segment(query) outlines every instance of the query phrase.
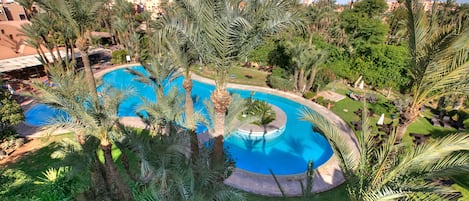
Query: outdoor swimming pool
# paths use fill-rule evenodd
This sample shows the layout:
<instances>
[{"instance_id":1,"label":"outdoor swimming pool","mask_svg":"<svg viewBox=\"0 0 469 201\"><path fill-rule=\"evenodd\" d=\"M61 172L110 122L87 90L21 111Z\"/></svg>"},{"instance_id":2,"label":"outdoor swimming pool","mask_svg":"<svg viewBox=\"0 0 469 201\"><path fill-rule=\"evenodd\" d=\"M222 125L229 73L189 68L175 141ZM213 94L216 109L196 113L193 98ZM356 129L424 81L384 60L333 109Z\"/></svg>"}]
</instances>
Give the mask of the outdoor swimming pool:
<instances>
[{"instance_id":1,"label":"outdoor swimming pool","mask_svg":"<svg viewBox=\"0 0 469 201\"><path fill-rule=\"evenodd\" d=\"M272 169L275 174L280 175L288 175L304 173L306 171L308 162L313 161L314 166L318 167L327 161L332 155L332 150L326 139L320 134L313 131L312 126L309 122L299 120L299 112L304 106L294 101L278 96L260 92L256 92L253 98L267 101L276 106L285 112L287 119L284 133L277 138L265 140L250 140L237 135L230 135L225 140L225 146L228 150L236 163L236 167L251 172L261 174L270 174L269 169ZM152 88L132 79L134 77L124 69L119 69L106 74L102 77L103 82L124 90L130 88L136 91L137 95L126 99L119 108L119 116L136 116L135 111L142 102L141 97L145 97L150 100L155 100L155 96ZM46 124L49 118L53 117L58 114L64 116L63 112L54 110L44 105L37 105L26 112L26 122L30 124L38 126ZM210 95L214 89L213 85L194 81L192 93L195 111L199 111L204 112L203 100L209 99ZM182 84L183 78L179 77L173 81L166 87L177 86L183 94ZM234 89L229 89L230 92L239 94L243 97L249 97L251 92L249 91ZM198 134L206 129L202 126L197 127ZM143 72L143 67L132 67L135 69Z\"/></svg>"}]
</instances>

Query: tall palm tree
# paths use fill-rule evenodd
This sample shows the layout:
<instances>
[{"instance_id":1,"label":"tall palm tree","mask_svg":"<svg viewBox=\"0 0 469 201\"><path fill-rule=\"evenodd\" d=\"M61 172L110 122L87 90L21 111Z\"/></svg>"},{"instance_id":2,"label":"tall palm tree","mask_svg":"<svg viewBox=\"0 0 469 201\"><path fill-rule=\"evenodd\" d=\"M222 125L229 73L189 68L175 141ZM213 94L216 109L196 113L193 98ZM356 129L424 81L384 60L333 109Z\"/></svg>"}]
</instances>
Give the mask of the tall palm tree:
<instances>
[{"instance_id":1,"label":"tall palm tree","mask_svg":"<svg viewBox=\"0 0 469 201\"><path fill-rule=\"evenodd\" d=\"M138 25L136 21L132 3L124 0L117 0L115 5L112 9L112 13L113 13L111 26L112 26L117 35L117 39L118 44L122 45L132 56L135 56L131 53L137 54L139 53L138 50L138 36L136 32Z\"/></svg>"},{"instance_id":2,"label":"tall palm tree","mask_svg":"<svg viewBox=\"0 0 469 201\"><path fill-rule=\"evenodd\" d=\"M141 116L152 130L151 134L156 135L157 133L164 134L172 133L170 131L164 132L161 130L171 129L177 125L184 126L182 119L182 112L181 108L182 104L182 100L178 90L174 88L169 89L168 86L171 81L178 76L177 67L173 65L169 57L161 55L156 55L151 59L150 63L142 63L143 66L148 75L132 69L128 69L129 72L137 76L135 79L140 82L152 87L155 93L155 102L145 99L143 104L138 110L147 114Z\"/></svg>"},{"instance_id":3,"label":"tall palm tree","mask_svg":"<svg viewBox=\"0 0 469 201\"><path fill-rule=\"evenodd\" d=\"M117 114L120 103L127 95L122 92L120 92L105 86L100 94L99 106L94 106L95 103L91 102L89 95L91 90L85 83L89 80L84 79L83 73L76 73L72 70L64 70L59 64L51 68L51 79L55 84L55 86L48 86L38 81L33 84L34 88L38 89L38 93L35 97L38 101L65 112L68 115L60 115L53 119L51 123L51 128L63 127L74 131L77 135L78 143L85 144L87 136L93 137L99 140L99 144L92 148L96 151L102 150L104 157L104 173L107 185L111 188L111 192L115 199L126 200L133 200L131 190L118 171L111 152L113 140L120 138L115 129L119 123Z\"/></svg>"},{"instance_id":4,"label":"tall palm tree","mask_svg":"<svg viewBox=\"0 0 469 201\"><path fill-rule=\"evenodd\" d=\"M40 30L41 28L39 24L32 22L34 23L30 23L21 25L21 27L20 32L28 38L25 41L26 44L31 47L36 49L37 52L40 58L39 57L40 62L45 64L44 67L47 74L48 68L48 64L50 63L47 57L43 48L43 38L41 37Z\"/></svg>"},{"instance_id":5,"label":"tall palm tree","mask_svg":"<svg viewBox=\"0 0 469 201\"><path fill-rule=\"evenodd\" d=\"M231 101L231 97L226 88L228 72L229 67L240 55L247 54L249 50L261 43L263 36L275 33L290 25L295 23L296 14L291 8L294 2L286 0L257 0L245 2L228 0L198 0L194 1L184 0L177 0L174 5L181 14L181 21L186 21L185 25L194 27L196 40L194 45L200 57L206 62L215 68L216 72L216 88L211 97L215 113L214 130L211 134L215 139L213 155L219 162L223 162L224 154L223 141L226 110Z\"/></svg>"},{"instance_id":6,"label":"tall palm tree","mask_svg":"<svg viewBox=\"0 0 469 201\"><path fill-rule=\"evenodd\" d=\"M37 2L45 11L63 20L63 22L69 26L76 38L75 45L80 52L82 61L84 66L85 75L92 99L95 106L98 106L98 96L96 88L96 84L88 55L89 55L89 50L91 43L91 32L93 27L97 21L96 17L97 11L104 6L105 0L60 0L56 1L48 0L41 0Z\"/></svg>"},{"instance_id":7,"label":"tall palm tree","mask_svg":"<svg viewBox=\"0 0 469 201\"><path fill-rule=\"evenodd\" d=\"M434 11L429 18L421 5L417 1L407 0L406 3L408 14L409 50L411 54L410 71L413 81L411 91L412 101L402 115L398 131L398 140L402 138L408 126L418 118L421 106L440 97L450 94L469 94L469 56L468 52L469 48L469 28L467 21L453 24L438 24Z\"/></svg>"},{"instance_id":8,"label":"tall palm tree","mask_svg":"<svg viewBox=\"0 0 469 201\"><path fill-rule=\"evenodd\" d=\"M294 73L293 84L296 91L303 94L307 91L310 91L313 86L315 78L317 73L321 68L327 57L327 53L323 50L319 50L312 46L303 43L299 43L294 45L290 43L291 48L292 62L294 65Z\"/></svg>"},{"instance_id":9,"label":"tall palm tree","mask_svg":"<svg viewBox=\"0 0 469 201\"><path fill-rule=\"evenodd\" d=\"M378 145L374 137L379 134L373 135L367 120L364 121L363 132L357 136L359 156L354 156L343 137L339 135L337 127L318 114L310 110L303 110L302 115L304 120L311 122L328 140L335 154L339 160L341 169L347 182L347 189L351 200L439 200L443 198L453 198L454 190L450 187L435 184L432 180L437 179L463 171L467 171L469 166L468 150L469 134L457 134L438 139L408 149L399 144L393 143L396 135L392 133L382 145Z\"/></svg>"}]
</instances>

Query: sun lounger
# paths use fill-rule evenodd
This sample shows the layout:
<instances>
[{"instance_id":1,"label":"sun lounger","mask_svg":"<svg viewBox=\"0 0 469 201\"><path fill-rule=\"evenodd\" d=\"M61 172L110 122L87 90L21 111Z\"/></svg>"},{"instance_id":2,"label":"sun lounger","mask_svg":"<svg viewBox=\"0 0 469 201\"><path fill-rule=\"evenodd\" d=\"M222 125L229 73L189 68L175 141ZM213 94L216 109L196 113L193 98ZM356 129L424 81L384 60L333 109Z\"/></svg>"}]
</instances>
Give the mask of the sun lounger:
<instances>
[{"instance_id":1,"label":"sun lounger","mask_svg":"<svg viewBox=\"0 0 469 201\"><path fill-rule=\"evenodd\" d=\"M451 118L448 116L444 116L443 118L443 122L444 128L452 128L451 123Z\"/></svg>"},{"instance_id":2,"label":"sun lounger","mask_svg":"<svg viewBox=\"0 0 469 201\"><path fill-rule=\"evenodd\" d=\"M433 116L431 120L433 125L434 126L436 126L440 127L441 125L441 124L438 118L434 117Z\"/></svg>"}]
</instances>

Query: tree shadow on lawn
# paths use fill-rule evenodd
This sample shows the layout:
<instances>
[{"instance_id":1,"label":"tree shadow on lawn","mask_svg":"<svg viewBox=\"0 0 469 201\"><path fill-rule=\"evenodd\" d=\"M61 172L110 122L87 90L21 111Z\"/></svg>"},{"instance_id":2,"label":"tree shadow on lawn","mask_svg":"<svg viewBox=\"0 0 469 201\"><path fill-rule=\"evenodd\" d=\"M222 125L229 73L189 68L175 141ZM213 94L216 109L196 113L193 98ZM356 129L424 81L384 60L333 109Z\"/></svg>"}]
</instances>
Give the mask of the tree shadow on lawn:
<instances>
[{"instance_id":1,"label":"tree shadow on lawn","mask_svg":"<svg viewBox=\"0 0 469 201\"><path fill-rule=\"evenodd\" d=\"M51 158L51 154L59 148L58 143L53 142L48 145L41 148L32 150L25 153L15 162L9 162L0 168L0 198L10 198L11 201L14 198L22 198L20 197L30 198L35 195L38 195L41 190L34 182L41 176L43 172L52 167L58 167L62 160Z\"/></svg>"}]
</instances>

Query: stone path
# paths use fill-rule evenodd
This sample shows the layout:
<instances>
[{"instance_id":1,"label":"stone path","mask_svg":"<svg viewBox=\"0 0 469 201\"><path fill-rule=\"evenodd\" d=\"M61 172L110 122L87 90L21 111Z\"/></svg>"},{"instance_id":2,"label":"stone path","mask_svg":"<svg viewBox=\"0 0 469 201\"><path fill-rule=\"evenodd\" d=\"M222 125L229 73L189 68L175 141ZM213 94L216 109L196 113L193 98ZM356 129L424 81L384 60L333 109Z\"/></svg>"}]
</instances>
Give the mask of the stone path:
<instances>
[{"instance_id":1,"label":"stone path","mask_svg":"<svg viewBox=\"0 0 469 201\"><path fill-rule=\"evenodd\" d=\"M234 88L252 91L262 92L284 97L304 105L317 112L337 126L341 135L351 149L355 157L359 158L359 154L356 137L350 127L339 117L329 110L315 103L294 94L268 88L235 84L228 84L228 88ZM281 193L275 181L271 175L262 175L249 172L239 169L235 169L230 177L225 180L225 184L252 193L270 196L281 196ZM313 192L321 192L329 190L343 183L344 178L339 167L339 162L334 154L327 162L315 170L314 177ZM302 194L300 182L306 185L305 174L297 174L299 175L277 176L277 177L286 195L293 196L298 196ZM40 129L26 124L23 124L17 128L26 136L36 136L40 134ZM131 117L125 117L120 120L126 125L140 127L144 126L140 119ZM98 78L111 71L122 68L138 65L140 64L130 64L110 67L94 74ZM213 85L215 81L192 74L192 79ZM209 139L209 134L201 134L201 139L200 144Z\"/></svg>"},{"instance_id":2,"label":"stone path","mask_svg":"<svg viewBox=\"0 0 469 201\"><path fill-rule=\"evenodd\" d=\"M345 98L345 96L329 90L325 91L322 91L317 94L317 96L321 96L325 98L323 99L330 100L336 102L337 102Z\"/></svg>"}]
</instances>

